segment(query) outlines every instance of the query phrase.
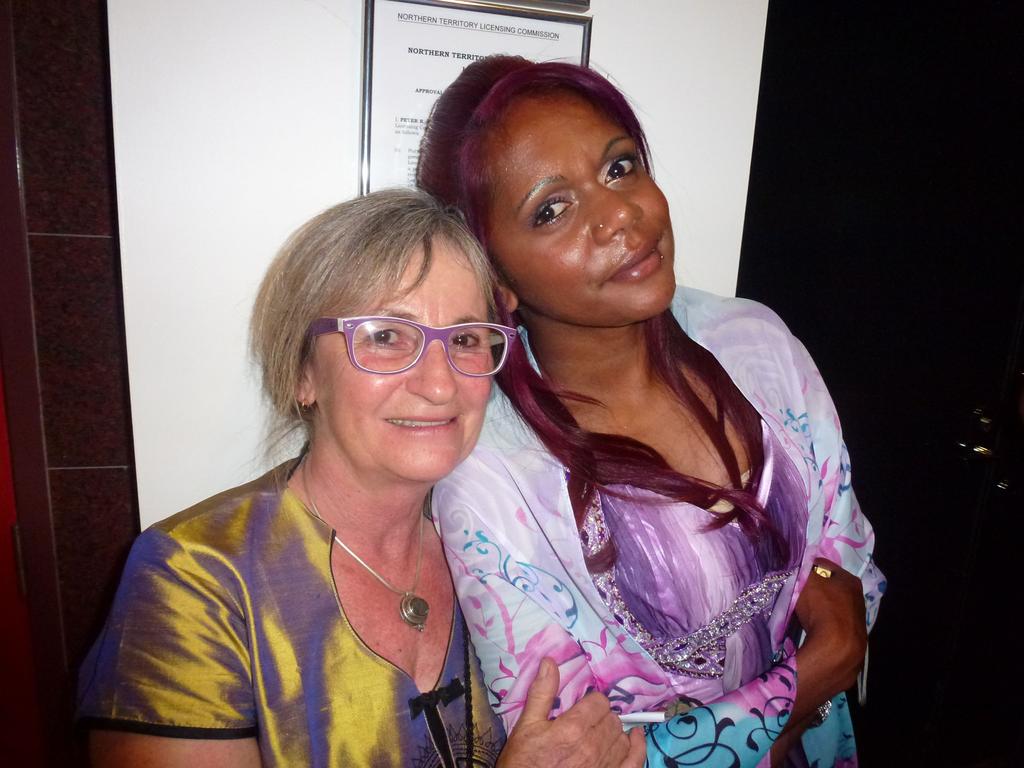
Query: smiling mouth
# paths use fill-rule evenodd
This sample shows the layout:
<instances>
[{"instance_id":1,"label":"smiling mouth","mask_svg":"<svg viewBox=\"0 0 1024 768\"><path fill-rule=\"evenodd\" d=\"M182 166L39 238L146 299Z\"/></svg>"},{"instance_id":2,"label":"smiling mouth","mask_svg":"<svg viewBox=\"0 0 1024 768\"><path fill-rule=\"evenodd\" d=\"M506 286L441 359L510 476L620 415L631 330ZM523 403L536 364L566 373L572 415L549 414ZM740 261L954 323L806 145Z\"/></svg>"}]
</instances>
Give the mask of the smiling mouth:
<instances>
[{"instance_id":1,"label":"smiling mouth","mask_svg":"<svg viewBox=\"0 0 1024 768\"><path fill-rule=\"evenodd\" d=\"M445 426L454 422L454 418L440 420L422 420L400 419L387 419L388 422L397 426L415 428L425 428Z\"/></svg>"},{"instance_id":2,"label":"smiling mouth","mask_svg":"<svg viewBox=\"0 0 1024 768\"><path fill-rule=\"evenodd\" d=\"M658 243L656 242L642 249L628 258L622 265L617 268L610 279L614 281L627 281L644 277L654 271L663 259L658 247Z\"/></svg>"}]
</instances>

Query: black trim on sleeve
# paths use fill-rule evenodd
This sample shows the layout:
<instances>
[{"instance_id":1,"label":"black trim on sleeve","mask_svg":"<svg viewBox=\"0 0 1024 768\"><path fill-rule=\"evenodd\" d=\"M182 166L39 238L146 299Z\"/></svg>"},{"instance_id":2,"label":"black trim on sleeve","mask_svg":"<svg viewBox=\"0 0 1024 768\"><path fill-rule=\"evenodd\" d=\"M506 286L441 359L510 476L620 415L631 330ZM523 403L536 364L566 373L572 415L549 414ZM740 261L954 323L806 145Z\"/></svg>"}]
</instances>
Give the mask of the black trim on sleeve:
<instances>
[{"instance_id":1,"label":"black trim on sleeve","mask_svg":"<svg viewBox=\"0 0 1024 768\"><path fill-rule=\"evenodd\" d=\"M194 739L229 740L256 737L258 732L255 726L236 728L208 728L148 723L139 721L96 717L81 717L76 724L79 728L86 730L110 730L173 738Z\"/></svg>"}]
</instances>

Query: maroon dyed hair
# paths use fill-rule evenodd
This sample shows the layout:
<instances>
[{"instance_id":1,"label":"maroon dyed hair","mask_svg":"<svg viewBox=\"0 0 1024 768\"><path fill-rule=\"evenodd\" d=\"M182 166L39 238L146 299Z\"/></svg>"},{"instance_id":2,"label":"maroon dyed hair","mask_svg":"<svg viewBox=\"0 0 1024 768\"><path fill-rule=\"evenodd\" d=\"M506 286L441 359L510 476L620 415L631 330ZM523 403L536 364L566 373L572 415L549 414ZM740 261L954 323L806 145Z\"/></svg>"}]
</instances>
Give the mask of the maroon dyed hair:
<instances>
[{"instance_id":1,"label":"maroon dyed hair","mask_svg":"<svg viewBox=\"0 0 1024 768\"><path fill-rule=\"evenodd\" d=\"M604 77L585 67L558 62L534 63L520 57L492 56L470 64L436 101L422 141L416 183L443 201L462 210L471 229L496 262L488 246L489 212L493 180L484 160L485 142L515 100L566 92L582 98L622 127L635 144L642 165L650 173L649 153L643 130L624 96ZM715 514L714 528L736 520L772 563L777 561L786 549L756 499L756 486L748 490L726 489L674 471L657 451L643 443L621 435L591 432L580 427L562 400L568 398L591 400L570 392L555 390L531 365L522 345L514 345L497 381L512 403L550 452L568 468L570 493L578 526L594 490L621 484L645 488L672 499L709 508L722 498L735 505L731 512ZM738 459L726 436L726 422L734 425L750 462L751 477L760 478L763 456L760 419L713 356L684 333L669 309L644 322L649 364L699 422L718 452L734 488L743 488ZM691 370L714 396L714 409L708 408L680 371ZM605 569L614 560L614 550L609 549L587 562L593 570ZM498 294L499 323L522 324L515 313L510 313Z\"/></svg>"}]
</instances>

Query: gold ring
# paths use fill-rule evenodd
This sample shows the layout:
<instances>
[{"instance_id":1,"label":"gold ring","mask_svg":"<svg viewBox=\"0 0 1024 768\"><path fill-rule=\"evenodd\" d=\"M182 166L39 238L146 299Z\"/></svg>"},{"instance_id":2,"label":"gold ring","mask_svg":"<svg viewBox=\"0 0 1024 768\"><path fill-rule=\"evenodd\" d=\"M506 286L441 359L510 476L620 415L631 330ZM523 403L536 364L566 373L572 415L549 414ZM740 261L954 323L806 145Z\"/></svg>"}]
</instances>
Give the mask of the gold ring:
<instances>
[{"instance_id":1,"label":"gold ring","mask_svg":"<svg viewBox=\"0 0 1024 768\"><path fill-rule=\"evenodd\" d=\"M815 564L812 568L813 572L819 576L825 579L830 579L833 574L832 570L828 568L821 565Z\"/></svg>"}]
</instances>

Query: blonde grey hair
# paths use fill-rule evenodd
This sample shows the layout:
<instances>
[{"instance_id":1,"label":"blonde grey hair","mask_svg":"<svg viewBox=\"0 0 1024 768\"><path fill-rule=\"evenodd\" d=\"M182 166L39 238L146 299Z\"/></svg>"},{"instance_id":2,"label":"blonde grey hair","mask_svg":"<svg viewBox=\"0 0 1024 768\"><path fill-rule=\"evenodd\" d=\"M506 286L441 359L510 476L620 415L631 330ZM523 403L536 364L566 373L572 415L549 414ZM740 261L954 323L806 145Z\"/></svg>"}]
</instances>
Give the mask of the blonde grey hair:
<instances>
[{"instance_id":1,"label":"blonde grey hair","mask_svg":"<svg viewBox=\"0 0 1024 768\"><path fill-rule=\"evenodd\" d=\"M261 370L263 389L277 417L273 433L282 438L301 425L308 430L310 414L298 408L296 393L314 345L306 333L312 320L325 316L354 316L366 313L374 305L392 296L409 268L422 253L418 274L410 290L419 285L431 269L431 245L440 240L456 248L475 275L492 318L494 314L493 273L476 239L469 233L460 215L420 190L389 189L341 203L315 216L292 234L271 263L258 290L250 325L250 348Z\"/></svg>"}]
</instances>

